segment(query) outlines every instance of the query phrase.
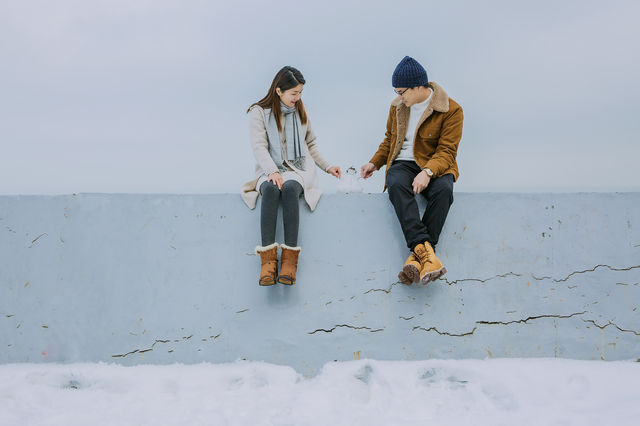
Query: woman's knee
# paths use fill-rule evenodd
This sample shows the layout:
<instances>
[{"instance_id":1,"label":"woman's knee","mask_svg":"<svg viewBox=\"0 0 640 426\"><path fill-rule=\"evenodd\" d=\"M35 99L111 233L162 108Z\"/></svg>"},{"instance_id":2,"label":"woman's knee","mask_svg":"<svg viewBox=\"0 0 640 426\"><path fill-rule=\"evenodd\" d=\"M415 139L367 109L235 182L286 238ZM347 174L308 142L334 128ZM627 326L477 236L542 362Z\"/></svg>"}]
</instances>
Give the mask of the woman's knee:
<instances>
[{"instance_id":1,"label":"woman's knee","mask_svg":"<svg viewBox=\"0 0 640 426\"><path fill-rule=\"evenodd\" d=\"M302 192L303 189L299 182L298 182L294 180L290 180L283 183L282 191L283 197L286 196L299 196Z\"/></svg>"},{"instance_id":2,"label":"woman's knee","mask_svg":"<svg viewBox=\"0 0 640 426\"><path fill-rule=\"evenodd\" d=\"M271 182L267 181L266 181L260 186L260 191L263 197L270 198L279 197L280 193L280 191L277 186Z\"/></svg>"}]
</instances>

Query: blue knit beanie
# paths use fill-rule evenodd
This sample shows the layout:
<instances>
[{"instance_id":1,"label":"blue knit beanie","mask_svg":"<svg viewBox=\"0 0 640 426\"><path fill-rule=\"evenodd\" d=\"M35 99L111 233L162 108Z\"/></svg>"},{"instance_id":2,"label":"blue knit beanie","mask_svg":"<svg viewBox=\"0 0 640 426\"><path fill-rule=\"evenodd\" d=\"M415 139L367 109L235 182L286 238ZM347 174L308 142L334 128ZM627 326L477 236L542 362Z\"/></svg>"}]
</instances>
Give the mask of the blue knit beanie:
<instances>
[{"instance_id":1,"label":"blue knit beanie","mask_svg":"<svg viewBox=\"0 0 640 426\"><path fill-rule=\"evenodd\" d=\"M426 70L414 59L408 56L405 56L396 67L392 77L392 86L395 88L409 88L428 85L428 78Z\"/></svg>"}]
</instances>

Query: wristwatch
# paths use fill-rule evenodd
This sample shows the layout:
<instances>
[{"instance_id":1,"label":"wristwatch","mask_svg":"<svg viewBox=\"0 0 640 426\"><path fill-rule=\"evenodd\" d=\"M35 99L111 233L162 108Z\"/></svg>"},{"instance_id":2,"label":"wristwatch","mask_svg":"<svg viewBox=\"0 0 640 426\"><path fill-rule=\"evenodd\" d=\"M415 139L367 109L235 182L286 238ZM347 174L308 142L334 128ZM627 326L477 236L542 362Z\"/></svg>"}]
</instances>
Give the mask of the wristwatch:
<instances>
[{"instance_id":1,"label":"wristwatch","mask_svg":"<svg viewBox=\"0 0 640 426\"><path fill-rule=\"evenodd\" d=\"M433 173L431 169L428 168L424 169L424 170L430 178L433 177Z\"/></svg>"}]
</instances>

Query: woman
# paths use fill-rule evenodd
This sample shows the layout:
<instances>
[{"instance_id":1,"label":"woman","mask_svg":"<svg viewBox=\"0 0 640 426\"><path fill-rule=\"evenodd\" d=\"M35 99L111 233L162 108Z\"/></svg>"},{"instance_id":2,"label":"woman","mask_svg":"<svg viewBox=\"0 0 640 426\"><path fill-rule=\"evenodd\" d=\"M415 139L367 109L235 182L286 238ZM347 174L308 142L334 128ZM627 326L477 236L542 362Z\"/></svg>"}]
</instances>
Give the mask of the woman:
<instances>
[{"instance_id":1,"label":"woman","mask_svg":"<svg viewBox=\"0 0 640 426\"><path fill-rule=\"evenodd\" d=\"M299 70L287 65L276 74L266 96L248 109L251 145L257 162L255 179L245 184L242 192L243 200L252 210L260 193L263 197L261 208L261 230L262 246L258 246L255 251L261 258L260 285L267 286L278 282L292 286L296 280L298 256L302 248L298 246L299 210L299 198L302 193L311 210L315 209L321 194L317 181L315 166L336 177L342 176L340 168L329 164L321 155L317 147L315 135L301 99L305 81ZM284 243L280 245L282 251L280 272L278 276L277 249L279 244L275 242L275 236L278 207L281 201L283 211Z\"/></svg>"}]
</instances>

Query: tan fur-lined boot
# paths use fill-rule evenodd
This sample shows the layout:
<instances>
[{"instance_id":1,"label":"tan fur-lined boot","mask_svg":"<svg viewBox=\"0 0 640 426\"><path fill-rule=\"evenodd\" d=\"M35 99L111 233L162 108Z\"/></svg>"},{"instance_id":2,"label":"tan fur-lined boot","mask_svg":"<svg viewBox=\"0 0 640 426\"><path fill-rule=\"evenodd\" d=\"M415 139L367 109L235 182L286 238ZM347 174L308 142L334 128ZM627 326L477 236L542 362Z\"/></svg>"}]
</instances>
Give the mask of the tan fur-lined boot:
<instances>
[{"instance_id":1,"label":"tan fur-lined boot","mask_svg":"<svg viewBox=\"0 0 640 426\"><path fill-rule=\"evenodd\" d=\"M295 285L298 260L298 257L302 247L291 247L281 243L281 264L280 273L277 280L279 282L286 285Z\"/></svg>"},{"instance_id":2,"label":"tan fur-lined boot","mask_svg":"<svg viewBox=\"0 0 640 426\"><path fill-rule=\"evenodd\" d=\"M420 262L413 252L411 252L404 265L402 271L398 275L399 280L407 285L411 285L412 283L416 283L420 281L420 276L421 264Z\"/></svg>"},{"instance_id":3,"label":"tan fur-lined boot","mask_svg":"<svg viewBox=\"0 0 640 426\"><path fill-rule=\"evenodd\" d=\"M277 271L277 253L278 243L274 243L265 247L257 246L255 249L255 253L260 255L261 261L261 269L259 279L259 285L266 286L274 285L276 281Z\"/></svg>"},{"instance_id":4,"label":"tan fur-lined boot","mask_svg":"<svg viewBox=\"0 0 640 426\"><path fill-rule=\"evenodd\" d=\"M441 262L436 256L432 247L427 241L423 244L420 244L414 248L414 253L421 263L420 278L421 284L426 284L430 281L437 279L446 273L446 269Z\"/></svg>"}]
</instances>

